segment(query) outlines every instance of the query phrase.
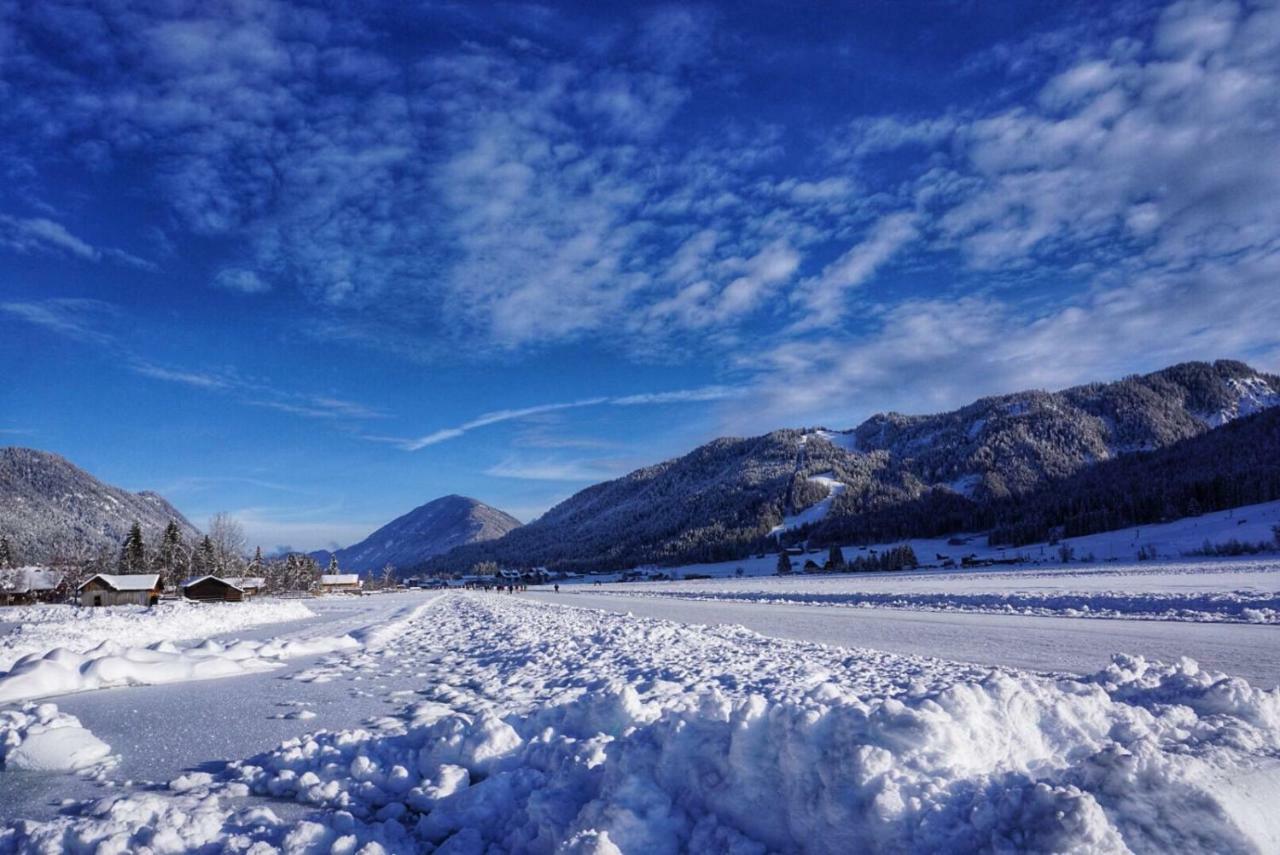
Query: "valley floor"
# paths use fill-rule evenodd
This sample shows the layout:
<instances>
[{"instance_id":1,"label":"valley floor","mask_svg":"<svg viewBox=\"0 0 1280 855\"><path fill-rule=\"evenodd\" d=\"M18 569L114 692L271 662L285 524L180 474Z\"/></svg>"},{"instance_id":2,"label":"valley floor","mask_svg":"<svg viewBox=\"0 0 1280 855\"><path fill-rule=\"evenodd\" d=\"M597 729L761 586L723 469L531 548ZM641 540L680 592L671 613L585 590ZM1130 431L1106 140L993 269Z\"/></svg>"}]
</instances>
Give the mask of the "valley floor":
<instances>
[{"instance_id":1,"label":"valley floor","mask_svg":"<svg viewBox=\"0 0 1280 855\"><path fill-rule=\"evenodd\" d=\"M1138 851L1276 851L1280 846L1280 688L1280 625L1188 609L1179 620L1118 618L823 605L816 599L682 597L688 583L638 598L591 588L511 595L425 592L306 601L307 618L289 610L209 640L103 645L90 635L29 630L25 638L73 638L71 650L21 658L0 681L0 852L416 852L553 852ZM1072 582L1064 578L1007 582L1035 593L1142 588L1142 579ZM1275 595L1275 566L1258 565L1221 587L1251 596ZM722 594L758 593L772 579L715 582ZM1205 579L1233 572L1220 568L1183 581L1182 593L1204 595ZM803 578L783 588L806 597L833 580ZM997 581L981 574L967 583L983 588ZM66 695L69 671L84 678Z\"/></svg>"}]
</instances>

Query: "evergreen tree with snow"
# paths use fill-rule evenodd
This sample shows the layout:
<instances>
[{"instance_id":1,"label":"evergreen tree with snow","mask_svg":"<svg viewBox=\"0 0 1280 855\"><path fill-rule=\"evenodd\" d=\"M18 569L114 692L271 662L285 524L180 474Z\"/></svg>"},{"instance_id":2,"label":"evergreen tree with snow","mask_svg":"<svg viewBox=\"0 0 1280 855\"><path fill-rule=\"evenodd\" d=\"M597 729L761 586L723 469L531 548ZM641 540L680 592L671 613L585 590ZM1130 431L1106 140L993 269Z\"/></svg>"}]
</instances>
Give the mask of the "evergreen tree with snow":
<instances>
[{"instance_id":1,"label":"evergreen tree with snow","mask_svg":"<svg viewBox=\"0 0 1280 855\"><path fill-rule=\"evenodd\" d=\"M260 546L255 549L254 556L248 565L246 571L246 575L250 577L262 577L264 574L264 569L265 565Z\"/></svg>"},{"instance_id":2,"label":"evergreen tree with snow","mask_svg":"<svg viewBox=\"0 0 1280 855\"><path fill-rule=\"evenodd\" d=\"M789 575L793 572L792 563L790 557L786 551L782 551L778 555L776 575Z\"/></svg>"},{"instance_id":3,"label":"evergreen tree with snow","mask_svg":"<svg viewBox=\"0 0 1280 855\"><path fill-rule=\"evenodd\" d=\"M844 556L840 547L834 545L830 547L827 565L828 569L839 569L844 567L846 562Z\"/></svg>"},{"instance_id":4,"label":"evergreen tree with snow","mask_svg":"<svg viewBox=\"0 0 1280 855\"><path fill-rule=\"evenodd\" d=\"M192 576L216 575L218 564L217 550L211 538L206 534L200 541L194 553L192 561Z\"/></svg>"},{"instance_id":5,"label":"evergreen tree with snow","mask_svg":"<svg viewBox=\"0 0 1280 855\"><path fill-rule=\"evenodd\" d=\"M122 574L139 574L147 571L147 560L145 543L140 524L135 521L132 525L122 545L117 567L118 572Z\"/></svg>"},{"instance_id":6,"label":"evergreen tree with snow","mask_svg":"<svg viewBox=\"0 0 1280 855\"><path fill-rule=\"evenodd\" d=\"M336 555L331 555L329 563L325 572L328 575L336 575L341 572L339 566Z\"/></svg>"},{"instance_id":7,"label":"evergreen tree with snow","mask_svg":"<svg viewBox=\"0 0 1280 855\"><path fill-rule=\"evenodd\" d=\"M6 536L0 536L0 569L12 569L16 564L12 549Z\"/></svg>"},{"instance_id":8,"label":"evergreen tree with snow","mask_svg":"<svg viewBox=\"0 0 1280 855\"><path fill-rule=\"evenodd\" d=\"M160 574L166 590L178 590L186 575L190 561L188 548L183 538L181 530L175 520L170 520L163 532L156 548L153 564L154 571Z\"/></svg>"}]
</instances>

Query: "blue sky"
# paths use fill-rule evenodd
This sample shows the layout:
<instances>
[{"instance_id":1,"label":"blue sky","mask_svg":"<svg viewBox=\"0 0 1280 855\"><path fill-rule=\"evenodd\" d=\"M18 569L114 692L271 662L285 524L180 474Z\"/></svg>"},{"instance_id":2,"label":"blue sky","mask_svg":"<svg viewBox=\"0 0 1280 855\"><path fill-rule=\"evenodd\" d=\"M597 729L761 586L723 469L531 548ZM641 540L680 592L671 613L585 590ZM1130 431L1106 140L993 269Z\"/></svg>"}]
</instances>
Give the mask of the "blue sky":
<instances>
[{"instance_id":1,"label":"blue sky","mask_svg":"<svg viewBox=\"0 0 1280 855\"><path fill-rule=\"evenodd\" d=\"M234 512L263 547L345 545L407 509L449 491L472 495L528 519L583 486L680 453L715 436L803 425L851 426L877 410L936 411L986 394L1120 376L1186 359L1233 357L1280 369L1280 14L1274 2L1078 3L1063 2L655 5L190 3L0 3L0 442L57 451L113 484L161 491L200 526L216 510Z\"/></svg>"}]
</instances>

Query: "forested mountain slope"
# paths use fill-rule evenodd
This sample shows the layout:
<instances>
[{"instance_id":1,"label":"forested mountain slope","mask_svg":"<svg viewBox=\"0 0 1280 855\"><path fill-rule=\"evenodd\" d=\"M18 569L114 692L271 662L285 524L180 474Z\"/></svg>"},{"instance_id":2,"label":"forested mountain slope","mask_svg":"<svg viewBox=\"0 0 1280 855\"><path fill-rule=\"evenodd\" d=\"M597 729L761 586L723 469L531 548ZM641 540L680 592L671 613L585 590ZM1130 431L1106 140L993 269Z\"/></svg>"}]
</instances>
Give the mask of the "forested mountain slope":
<instances>
[{"instance_id":1,"label":"forested mountain slope","mask_svg":"<svg viewBox=\"0 0 1280 855\"><path fill-rule=\"evenodd\" d=\"M196 536L196 529L160 495L152 492L133 493L102 482L58 455L28 448L8 447L0 449L0 535L7 538L18 561L31 562L91 555L101 549L118 550L132 523L138 522L149 540L173 520L187 537Z\"/></svg>"},{"instance_id":2,"label":"forested mountain slope","mask_svg":"<svg viewBox=\"0 0 1280 855\"><path fill-rule=\"evenodd\" d=\"M769 533L801 510L827 498L830 506L823 519L781 533L782 542L811 537L822 540L935 533L954 530L974 520L976 511L1071 476L1098 463L1137 452L1164 448L1280 403L1280 377L1261 373L1240 362L1184 363L1151 374L1053 392L1030 391L983 399L955 411L931 416L876 415L851 431L782 430L751 439L718 439L683 456L580 491L528 525L492 542L462 547L429 562L432 569L464 570L482 559L517 565L547 565L570 569L613 569L641 564L728 559L774 546ZM817 475L846 485L838 495L831 495Z\"/></svg>"}]
</instances>

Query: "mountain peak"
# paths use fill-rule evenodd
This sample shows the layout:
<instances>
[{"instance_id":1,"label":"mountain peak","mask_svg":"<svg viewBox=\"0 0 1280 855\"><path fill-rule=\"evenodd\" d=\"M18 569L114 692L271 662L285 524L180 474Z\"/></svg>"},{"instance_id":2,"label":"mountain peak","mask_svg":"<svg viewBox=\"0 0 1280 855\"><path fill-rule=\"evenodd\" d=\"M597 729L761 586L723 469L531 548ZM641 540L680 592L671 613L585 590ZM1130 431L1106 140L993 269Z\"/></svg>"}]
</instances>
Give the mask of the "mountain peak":
<instances>
[{"instance_id":1,"label":"mountain peak","mask_svg":"<svg viewBox=\"0 0 1280 855\"><path fill-rule=\"evenodd\" d=\"M373 572L390 563L401 570L409 570L422 564L430 558L459 546L487 541L504 535L521 525L519 520L476 499L458 494L448 494L424 503L375 531L363 541L332 553L343 568L356 571Z\"/></svg>"}]
</instances>

